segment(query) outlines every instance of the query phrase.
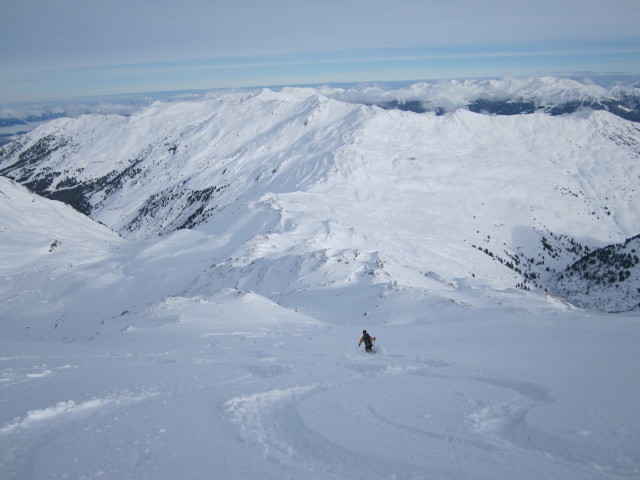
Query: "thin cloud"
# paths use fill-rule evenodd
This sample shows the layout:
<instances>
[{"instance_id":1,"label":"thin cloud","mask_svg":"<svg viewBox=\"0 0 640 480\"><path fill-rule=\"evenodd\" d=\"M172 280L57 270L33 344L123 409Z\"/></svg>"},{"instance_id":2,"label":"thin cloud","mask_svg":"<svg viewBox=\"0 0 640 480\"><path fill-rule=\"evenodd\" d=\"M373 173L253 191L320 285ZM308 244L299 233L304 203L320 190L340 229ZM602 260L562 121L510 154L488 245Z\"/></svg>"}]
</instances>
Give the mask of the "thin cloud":
<instances>
[{"instance_id":1,"label":"thin cloud","mask_svg":"<svg viewBox=\"0 0 640 480\"><path fill-rule=\"evenodd\" d=\"M384 1L380 0L272 0L205 0L112 0L108 2L88 2L84 0L23 0L0 2L0 103L41 95L47 97L61 96L67 84L67 96L188 86L236 86L268 84L272 81L310 82L394 78L401 80L411 75L439 77L465 74L500 74L558 70L560 66L551 61L544 65L541 57L573 56L571 68L583 70L640 70L639 45L640 10L637 0L537 0L435 1L413 0ZM602 58L581 65L574 58L600 54ZM616 64L604 58L607 52L628 57ZM469 59L477 61L468 68L456 62ZM496 60L521 57L511 65ZM188 73L196 74L196 78L185 78ZM522 64L529 58L529 69Z\"/></svg>"}]
</instances>

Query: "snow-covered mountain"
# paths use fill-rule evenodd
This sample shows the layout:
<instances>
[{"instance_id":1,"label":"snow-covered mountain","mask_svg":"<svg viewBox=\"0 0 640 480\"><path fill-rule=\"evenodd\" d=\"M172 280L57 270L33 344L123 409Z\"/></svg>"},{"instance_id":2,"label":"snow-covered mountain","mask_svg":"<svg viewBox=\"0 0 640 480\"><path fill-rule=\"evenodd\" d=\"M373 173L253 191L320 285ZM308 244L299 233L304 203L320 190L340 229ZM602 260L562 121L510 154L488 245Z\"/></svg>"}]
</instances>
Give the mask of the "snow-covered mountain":
<instances>
[{"instance_id":1,"label":"snow-covered mountain","mask_svg":"<svg viewBox=\"0 0 640 480\"><path fill-rule=\"evenodd\" d=\"M540 110L553 115L572 113L582 109L605 110L632 121L640 121L640 83L637 76L613 75L582 79L543 77L507 77L499 79L476 79L425 81L418 83L396 82L314 87L315 92L336 100L417 112L451 113L458 109L499 114L511 114L530 113ZM170 101L199 100L211 95L206 91L180 91L174 92L144 93L79 99L75 102L17 105L0 107L0 145L10 142L18 134L32 130L46 120L64 117L77 117L84 114L110 114L129 115L157 101Z\"/></svg>"},{"instance_id":2,"label":"snow-covered mountain","mask_svg":"<svg viewBox=\"0 0 640 480\"><path fill-rule=\"evenodd\" d=\"M127 115L107 114L54 119L1 148L0 159L0 477L10 479L91 478L359 479L424 478L620 480L639 476L640 414L638 397L640 272L638 262L640 125L605 110L584 109L558 116L544 107L526 115L492 115L470 111L471 95L460 109L449 92L450 110L417 113L401 109L430 86L421 84L394 91L395 106L385 91L294 88L216 93L190 100L158 102ZM377 338L376 355L365 354L358 343L363 327ZM537 93L569 91L571 85L542 78ZM458 91L471 90L477 82L447 82Z\"/></svg>"},{"instance_id":3,"label":"snow-covered mountain","mask_svg":"<svg viewBox=\"0 0 640 480\"><path fill-rule=\"evenodd\" d=\"M623 84L617 83L613 85L597 84L590 81L578 81L567 78L539 77L508 78L498 79L474 80L445 80L434 82L421 82L395 89L390 89L386 86L371 86L367 88L354 88L330 90L323 92L335 99L418 112L433 112L441 114L461 109L468 109L472 111L506 115L543 111L552 115L572 113L584 108L609 111L623 118L635 121L640 121L640 92L638 88L637 79Z\"/></svg>"},{"instance_id":4,"label":"snow-covered mountain","mask_svg":"<svg viewBox=\"0 0 640 480\"><path fill-rule=\"evenodd\" d=\"M248 289L272 296L274 278L280 286L277 293L344 285L365 278L375 283L421 288L477 284L484 288L549 288L551 277L593 250L636 236L640 218L637 180L640 176L640 126L601 110L554 117L541 111L530 115L502 116L478 114L464 109L445 115L389 110L330 98L311 88L220 93L199 101L156 103L130 116L94 115L54 120L0 150L1 173L50 198L62 200L129 239L148 239L187 228L201 231L226 244L225 253L188 287L196 291L213 291L230 286ZM539 97L559 96L567 82L542 79L536 86ZM571 99L598 88L572 85ZM409 88L420 92L424 84Z\"/></svg>"}]
</instances>

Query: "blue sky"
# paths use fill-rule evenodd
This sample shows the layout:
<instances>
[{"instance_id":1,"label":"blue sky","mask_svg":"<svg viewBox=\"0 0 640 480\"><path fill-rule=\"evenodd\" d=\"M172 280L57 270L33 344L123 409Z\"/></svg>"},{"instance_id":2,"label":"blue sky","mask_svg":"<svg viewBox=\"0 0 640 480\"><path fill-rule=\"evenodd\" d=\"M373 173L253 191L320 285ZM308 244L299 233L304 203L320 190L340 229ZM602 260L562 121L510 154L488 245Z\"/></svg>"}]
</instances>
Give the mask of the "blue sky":
<instances>
[{"instance_id":1,"label":"blue sky","mask_svg":"<svg viewBox=\"0 0 640 480\"><path fill-rule=\"evenodd\" d=\"M0 104L61 99L85 96L176 90L258 86L427 79L516 75L590 75L614 73L640 74L640 2L636 0L510 0L421 0L295 0L143 0L1 0L0 5Z\"/></svg>"}]
</instances>

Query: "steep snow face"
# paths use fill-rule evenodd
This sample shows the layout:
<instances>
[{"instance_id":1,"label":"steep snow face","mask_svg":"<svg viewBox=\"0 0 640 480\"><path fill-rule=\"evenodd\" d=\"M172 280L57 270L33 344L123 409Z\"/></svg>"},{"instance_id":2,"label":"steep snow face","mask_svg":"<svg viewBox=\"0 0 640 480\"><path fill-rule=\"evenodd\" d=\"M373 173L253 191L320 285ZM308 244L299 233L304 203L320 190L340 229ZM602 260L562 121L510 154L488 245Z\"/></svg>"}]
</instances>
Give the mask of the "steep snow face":
<instances>
[{"instance_id":1,"label":"steep snow face","mask_svg":"<svg viewBox=\"0 0 640 480\"><path fill-rule=\"evenodd\" d=\"M540 112L531 115L489 116L462 110L440 116L383 109L334 100L309 89L226 93L195 102L156 103L130 117L96 115L54 121L2 149L2 173L52 198L63 199L128 238L149 239L187 228L198 230L211 239L212 261L186 291L200 294L231 286L272 295L325 287L341 288L359 282L448 291L469 282L491 289L546 287L550 277L593 249L634 236L640 220L638 183L640 126L602 111L554 117Z\"/></svg>"},{"instance_id":2,"label":"steep snow face","mask_svg":"<svg viewBox=\"0 0 640 480\"><path fill-rule=\"evenodd\" d=\"M5 272L11 275L29 269L31 264L47 264L51 266L60 267L72 252L77 263L93 262L109 255L114 249L123 242L122 238L104 226L95 222L61 202L53 202L30 192L22 186L5 177L0 177L0 196L2 200L2 207L0 211L0 220L3 250L2 263L4 268L11 268ZM57 261L46 261L54 256Z\"/></svg>"},{"instance_id":3,"label":"steep snow face","mask_svg":"<svg viewBox=\"0 0 640 480\"><path fill-rule=\"evenodd\" d=\"M6 178L0 177L0 242L2 246L2 256L0 262L0 280L3 286L0 292L1 314L5 326L4 335L19 338L29 338L31 328L37 337L44 331L57 327L69 303L86 298L88 293L119 280L119 268L113 261L114 255L125 243L121 237L62 203L45 199L29 192L23 187ZM94 308L113 301L108 298L99 298L95 303Z\"/></svg>"}]
</instances>

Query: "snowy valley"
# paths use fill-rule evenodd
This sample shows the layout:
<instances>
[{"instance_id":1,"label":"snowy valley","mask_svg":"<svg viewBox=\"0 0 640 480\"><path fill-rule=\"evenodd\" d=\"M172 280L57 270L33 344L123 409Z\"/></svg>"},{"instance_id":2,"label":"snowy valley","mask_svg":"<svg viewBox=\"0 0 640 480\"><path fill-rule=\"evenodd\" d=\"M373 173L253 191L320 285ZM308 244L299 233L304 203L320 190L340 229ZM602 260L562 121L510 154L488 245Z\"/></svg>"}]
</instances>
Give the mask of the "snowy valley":
<instances>
[{"instance_id":1,"label":"snowy valley","mask_svg":"<svg viewBox=\"0 0 640 480\"><path fill-rule=\"evenodd\" d=\"M640 264L640 123L592 106L606 97L601 87L546 79L508 85L510 98L531 99L533 85L543 105L589 105L560 116L541 106L527 114L493 115L460 106L482 105L478 84L416 85L398 91L292 88L217 92L191 99L156 102L126 115L86 115L52 120L0 148L0 320L0 471L4 478L101 478L484 479L640 479L640 373ZM375 355L365 354L357 342L364 327L378 338ZM496 101L498 85L482 84L486 98ZM422 114L396 107L420 100Z\"/></svg>"}]
</instances>

